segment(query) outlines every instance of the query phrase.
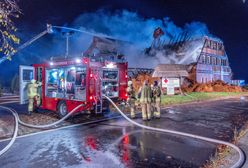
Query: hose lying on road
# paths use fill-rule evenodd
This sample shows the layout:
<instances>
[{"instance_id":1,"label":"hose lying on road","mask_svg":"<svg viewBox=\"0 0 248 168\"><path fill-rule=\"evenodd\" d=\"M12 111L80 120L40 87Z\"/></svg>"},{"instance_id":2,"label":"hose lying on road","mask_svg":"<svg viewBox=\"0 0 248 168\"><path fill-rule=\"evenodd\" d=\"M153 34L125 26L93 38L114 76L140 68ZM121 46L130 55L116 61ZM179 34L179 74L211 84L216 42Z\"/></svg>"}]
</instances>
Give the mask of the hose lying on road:
<instances>
[{"instance_id":1,"label":"hose lying on road","mask_svg":"<svg viewBox=\"0 0 248 168\"><path fill-rule=\"evenodd\" d=\"M20 119L17 112L14 110L10 108L4 106L0 106L0 108L1 108L12 113L15 119L15 124L14 133L10 141L6 147L0 151L0 156L2 155L12 146L16 139L18 131L18 123L19 123L24 126L34 128L48 128L56 125L62 122L72 115L73 113L81 107L84 105L82 104L81 104L76 107L70 112L65 116L59 120L53 123L48 124L44 125L35 125L26 123L20 120Z\"/></svg>"},{"instance_id":2,"label":"hose lying on road","mask_svg":"<svg viewBox=\"0 0 248 168\"><path fill-rule=\"evenodd\" d=\"M166 129L157 128L144 125L143 125L132 120L125 115L117 106L110 98L104 95L103 95L117 110L126 120L135 125L139 127L144 128L149 130L162 132L174 134L188 137L205 141L210 142L221 144L228 146L232 148L238 152L239 154L239 160L230 168L241 168L245 161L245 156L242 150L237 146L231 143L220 140L209 138L192 134Z\"/></svg>"},{"instance_id":3,"label":"hose lying on road","mask_svg":"<svg viewBox=\"0 0 248 168\"><path fill-rule=\"evenodd\" d=\"M202 140L215 143L227 145L235 150L239 153L239 160L230 168L239 168L243 165L245 160L245 156L243 152L240 148L235 145L234 145L231 143L215 139L204 137L192 134L176 131L165 129L151 127L144 125L138 123L132 120L125 115L116 105L110 98L104 95L103 95L118 111L126 120L139 127L154 131L156 131L168 133L179 135L189 137L196 139ZM0 108L7 110L8 110L14 115L15 119L15 127L14 134L11 140L7 146L2 150L0 152L0 156L8 150L13 144L16 138L18 130L18 122L23 125L28 127L37 128L46 128L51 127L60 123L66 119L71 115L79 108L83 106L83 105L84 104L80 105L75 108L65 116L61 119L53 123L44 125L34 125L25 123L21 121L17 113L12 109L2 106L0 106Z\"/></svg>"},{"instance_id":4,"label":"hose lying on road","mask_svg":"<svg viewBox=\"0 0 248 168\"><path fill-rule=\"evenodd\" d=\"M26 123L20 120L19 116L17 114L18 118L18 122L22 125L27 127L36 128L42 128L40 129L44 128L48 128L56 125L62 122L72 115L73 113L81 107L85 105L83 104L81 104L76 107L66 115L64 117L57 121L49 124L43 125L35 125Z\"/></svg>"},{"instance_id":5,"label":"hose lying on road","mask_svg":"<svg viewBox=\"0 0 248 168\"><path fill-rule=\"evenodd\" d=\"M12 138L6 147L0 151L0 156L4 154L13 144L14 143L17 136L18 130L18 115L15 113L16 112L6 107L2 106L0 106L0 108L1 108L12 113L14 117L15 121L15 126L13 136Z\"/></svg>"}]
</instances>

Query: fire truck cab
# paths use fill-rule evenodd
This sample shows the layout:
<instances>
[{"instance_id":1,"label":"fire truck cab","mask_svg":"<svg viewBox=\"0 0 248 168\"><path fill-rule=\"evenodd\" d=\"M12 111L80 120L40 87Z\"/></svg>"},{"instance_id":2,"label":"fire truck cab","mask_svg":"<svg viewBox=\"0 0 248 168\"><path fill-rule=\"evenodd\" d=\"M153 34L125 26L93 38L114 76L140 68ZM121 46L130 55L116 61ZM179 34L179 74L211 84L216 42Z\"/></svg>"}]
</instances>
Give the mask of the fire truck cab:
<instances>
[{"instance_id":1,"label":"fire truck cab","mask_svg":"<svg viewBox=\"0 0 248 168\"><path fill-rule=\"evenodd\" d=\"M27 86L32 79L42 83L42 86L37 90L41 96L41 104L40 108L53 111L58 111L60 116L62 117L79 105L84 103L84 106L78 109L76 112L89 111L96 113L102 113L102 109L104 108L104 100L102 97L103 94L115 100L126 100L127 96L126 92L128 76L127 75L127 62L96 61L93 60L87 57L82 57L78 58L66 58L54 60L43 64L35 64L31 66L20 66L19 72L20 74L20 104L24 104L28 102L27 93Z\"/></svg>"}]
</instances>

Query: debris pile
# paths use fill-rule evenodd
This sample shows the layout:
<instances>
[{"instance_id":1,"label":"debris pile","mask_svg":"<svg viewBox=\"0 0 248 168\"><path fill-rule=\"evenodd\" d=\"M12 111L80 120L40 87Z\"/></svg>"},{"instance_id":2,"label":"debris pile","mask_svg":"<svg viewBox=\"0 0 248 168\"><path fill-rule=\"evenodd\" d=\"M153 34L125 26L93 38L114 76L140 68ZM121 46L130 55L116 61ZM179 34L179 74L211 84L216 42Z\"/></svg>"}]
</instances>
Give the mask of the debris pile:
<instances>
[{"instance_id":1,"label":"debris pile","mask_svg":"<svg viewBox=\"0 0 248 168\"><path fill-rule=\"evenodd\" d=\"M217 80L217 81L209 83L194 83L188 86L182 86L182 91L187 92L241 92L245 91L245 90L238 86L235 86L227 84L220 80Z\"/></svg>"}]
</instances>

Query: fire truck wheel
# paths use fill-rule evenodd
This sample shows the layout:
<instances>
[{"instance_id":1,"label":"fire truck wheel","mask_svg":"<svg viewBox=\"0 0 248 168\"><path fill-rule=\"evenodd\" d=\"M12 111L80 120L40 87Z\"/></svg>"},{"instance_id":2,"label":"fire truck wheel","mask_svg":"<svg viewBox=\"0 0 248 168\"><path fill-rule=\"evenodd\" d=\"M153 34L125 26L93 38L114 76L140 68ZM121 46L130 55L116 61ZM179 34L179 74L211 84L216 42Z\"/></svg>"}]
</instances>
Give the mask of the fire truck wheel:
<instances>
[{"instance_id":1,"label":"fire truck wheel","mask_svg":"<svg viewBox=\"0 0 248 168\"><path fill-rule=\"evenodd\" d=\"M66 103L64 101L60 101L58 104L57 108L59 113L60 118L61 118L68 114L67 107Z\"/></svg>"}]
</instances>

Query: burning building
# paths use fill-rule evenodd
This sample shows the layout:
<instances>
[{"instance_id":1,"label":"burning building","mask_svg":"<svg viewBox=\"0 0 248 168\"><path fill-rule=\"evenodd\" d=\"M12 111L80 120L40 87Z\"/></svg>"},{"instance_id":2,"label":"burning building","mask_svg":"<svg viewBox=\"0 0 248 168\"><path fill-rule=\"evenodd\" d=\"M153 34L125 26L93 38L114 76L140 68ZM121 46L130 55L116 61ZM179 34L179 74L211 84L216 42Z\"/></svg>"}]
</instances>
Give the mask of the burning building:
<instances>
[{"instance_id":1,"label":"burning building","mask_svg":"<svg viewBox=\"0 0 248 168\"><path fill-rule=\"evenodd\" d=\"M207 36L198 37L193 39L188 32L184 32L176 36L166 33L170 37L170 41L165 42L161 40L161 36L165 34L161 28L156 28L153 34L153 41L150 47L145 49L144 53L140 54L145 56L139 58L148 58L157 59L160 63L157 67L153 67L155 72L151 72L151 68L144 72L148 73L153 74L154 77L171 77L170 73L173 72L173 77L179 77L182 83L185 78L193 82L202 83L212 82L218 80L222 80L227 83L231 83L232 71L229 65L229 61L227 56L223 42L220 39ZM97 59L103 58L109 60L126 60L127 58L122 55L123 50L127 49L129 44L123 41L114 39L98 37L93 37L93 41L87 50L82 54L85 56ZM136 71L143 73L145 69L143 66L140 70L137 66L136 68L130 68L129 71L130 71L129 75L137 74ZM180 68L180 72L175 71ZM124 54L128 57L129 55Z\"/></svg>"},{"instance_id":2,"label":"burning building","mask_svg":"<svg viewBox=\"0 0 248 168\"><path fill-rule=\"evenodd\" d=\"M196 63L196 81L199 83L203 83L210 82L218 80L221 80L227 83L231 82L232 75L232 71L229 65L229 63L227 55L224 48L223 42L219 40L216 40L206 37L204 39L204 44L201 49L200 55L197 58Z\"/></svg>"},{"instance_id":3,"label":"burning building","mask_svg":"<svg viewBox=\"0 0 248 168\"><path fill-rule=\"evenodd\" d=\"M225 50L223 42L219 39L206 36L200 37L202 38L191 39L187 32L185 32L170 40L172 41L168 42L170 43L165 44L160 40L159 36L155 37L150 48L146 49L145 53L149 56L154 57L158 55L162 56L166 58L166 64L177 64L188 65L187 69L189 73L188 79L189 77L193 82L202 83L212 82L217 80L221 80L227 83L231 82L232 75L232 71L229 65L229 61ZM153 76L156 77L168 77L166 76L162 76L157 74L167 74L164 72L162 73L158 71L162 68L156 67ZM168 72L172 70L167 68ZM172 68L175 66L171 66Z\"/></svg>"}]
</instances>

